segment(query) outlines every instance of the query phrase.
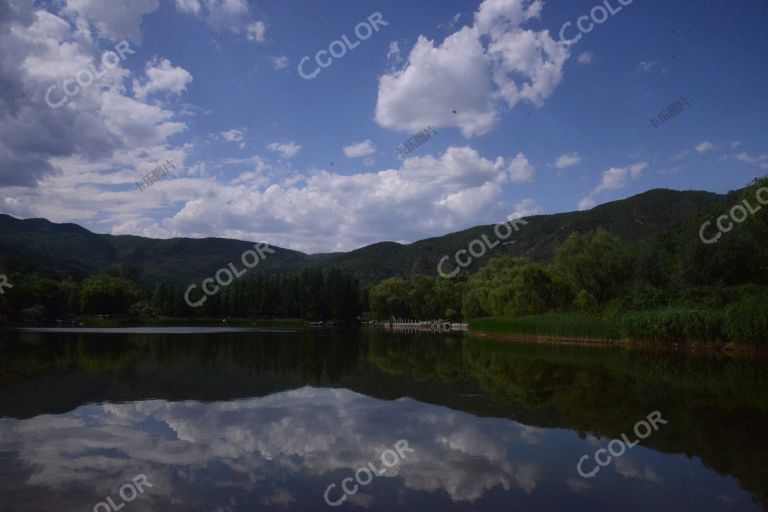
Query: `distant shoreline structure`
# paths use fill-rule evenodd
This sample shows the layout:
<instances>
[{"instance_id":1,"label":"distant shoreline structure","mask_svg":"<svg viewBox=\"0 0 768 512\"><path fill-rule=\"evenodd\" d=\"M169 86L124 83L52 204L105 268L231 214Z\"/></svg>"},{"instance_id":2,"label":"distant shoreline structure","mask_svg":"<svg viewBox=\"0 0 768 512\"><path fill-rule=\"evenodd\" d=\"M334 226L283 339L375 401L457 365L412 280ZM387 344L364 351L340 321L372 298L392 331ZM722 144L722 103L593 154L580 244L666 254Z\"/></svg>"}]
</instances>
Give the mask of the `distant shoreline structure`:
<instances>
[{"instance_id":1,"label":"distant shoreline structure","mask_svg":"<svg viewBox=\"0 0 768 512\"><path fill-rule=\"evenodd\" d=\"M430 320L426 321L402 319L394 319L383 322L385 329L401 332L468 332L468 323L461 323L438 320Z\"/></svg>"}]
</instances>

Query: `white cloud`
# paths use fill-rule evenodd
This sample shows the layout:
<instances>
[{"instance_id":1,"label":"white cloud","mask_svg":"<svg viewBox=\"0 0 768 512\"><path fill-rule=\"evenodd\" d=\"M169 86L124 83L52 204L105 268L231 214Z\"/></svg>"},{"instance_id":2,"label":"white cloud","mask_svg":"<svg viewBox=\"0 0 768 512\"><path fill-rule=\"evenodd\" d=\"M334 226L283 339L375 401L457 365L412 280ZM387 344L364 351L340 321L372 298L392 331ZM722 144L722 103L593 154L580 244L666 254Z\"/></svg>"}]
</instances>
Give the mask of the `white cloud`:
<instances>
[{"instance_id":1,"label":"white cloud","mask_svg":"<svg viewBox=\"0 0 768 512\"><path fill-rule=\"evenodd\" d=\"M245 135L244 130L234 129L222 132L219 134L225 141L239 143L244 141Z\"/></svg>"},{"instance_id":2,"label":"white cloud","mask_svg":"<svg viewBox=\"0 0 768 512\"><path fill-rule=\"evenodd\" d=\"M738 161L751 165L758 167L763 170L768 170L768 154L765 153L754 157L745 152L743 152L734 156L733 158Z\"/></svg>"},{"instance_id":3,"label":"white cloud","mask_svg":"<svg viewBox=\"0 0 768 512\"><path fill-rule=\"evenodd\" d=\"M578 204L578 210L583 211L588 210L596 206L596 202L592 196L587 196L582 198Z\"/></svg>"},{"instance_id":4,"label":"white cloud","mask_svg":"<svg viewBox=\"0 0 768 512\"><path fill-rule=\"evenodd\" d=\"M350 250L386 239L404 242L415 241L485 223L489 211L503 199L504 187L512 184L511 167L526 167L526 157L486 159L469 147L449 147L439 158L431 155L403 159L399 167L355 174L339 174L321 170L298 174L286 174L286 170L259 156L194 164L195 172L181 172L184 151L157 148L140 158L134 151L121 153L114 159L116 169L109 173L102 173L103 166L98 163L63 161L64 171L61 176L49 177L36 189L0 188L0 197L14 198L0 206L8 213L23 217L43 217L59 222L97 223L106 232L167 238L181 236L203 237L214 236L260 241L309 252ZM140 193L133 184L157 162L165 159L176 161L180 171ZM156 221L146 212L155 209L172 212L163 221ZM535 203L521 202L514 209L523 212L536 211ZM227 165L226 174L209 171Z\"/></svg>"},{"instance_id":5,"label":"white cloud","mask_svg":"<svg viewBox=\"0 0 768 512\"><path fill-rule=\"evenodd\" d=\"M562 170L575 166L579 164L583 161L583 157L576 152L573 153L563 154L556 159L554 165L557 169Z\"/></svg>"},{"instance_id":6,"label":"white cloud","mask_svg":"<svg viewBox=\"0 0 768 512\"><path fill-rule=\"evenodd\" d=\"M707 152L714 150L716 147L713 143L708 141L705 141L695 146L696 151L701 154L705 154Z\"/></svg>"},{"instance_id":7,"label":"white cloud","mask_svg":"<svg viewBox=\"0 0 768 512\"><path fill-rule=\"evenodd\" d=\"M386 58L388 64L394 66L392 65L397 65L402 61L401 52L398 41L391 41L389 44L388 50Z\"/></svg>"},{"instance_id":8,"label":"white cloud","mask_svg":"<svg viewBox=\"0 0 768 512\"><path fill-rule=\"evenodd\" d=\"M515 204L512 210L512 213L508 215L507 219L510 220L527 217L539 214L542 212L541 208L536 201L530 198L526 198Z\"/></svg>"},{"instance_id":9,"label":"white cloud","mask_svg":"<svg viewBox=\"0 0 768 512\"><path fill-rule=\"evenodd\" d=\"M179 165L183 162L185 151L170 150L168 138L185 130L186 124L175 120L175 113L160 103L151 104L126 95L130 72L120 61L112 70L104 66L100 56L114 44L102 40L94 31L112 32L115 37L125 35L135 37L141 14L152 6L144 2L136 2L127 8L123 25L101 16L99 8L88 2L71 2L65 13L86 17L99 28L94 29L80 17L74 27L64 19L50 12L35 9L29 1L0 16L0 47L4 50L0 65L0 105L13 105L15 115L0 115L0 187L7 187L0 194L8 198L3 206L22 213L58 204L62 215L83 214L86 218L96 216L99 210L84 213L80 193L91 195L93 188L78 189L70 182L84 173L96 183L103 184L107 173L114 172L113 182L130 183L126 173L141 170L155 155L164 157L175 152L173 160ZM78 93L71 97L63 96L60 83L92 65L99 76L90 86L79 87ZM42 192L19 187L35 187L45 182L49 192L60 186L68 186L57 199L46 198L49 204L29 205L41 199ZM61 108L53 108L46 103L45 94L54 103L62 102Z\"/></svg>"},{"instance_id":10,"label":"white cloud","mask_svg":"<svg viewBox=\"0 0 768 512\"><path fill-rule=\"evenodd\" d=\"M251 23L246 26L246 36L249 41L264 42L266 37L266 30L267 28L265 23L261 21L256 21Z\"/></svg>"},{"instance_id":11,"label":"white cloud","mask_svg":"<svg viewBox=\"0 0 768 512\"><path fill-rule=\"evenodd\" d=\"M439 45L421 35L411 50L404 68L384 74L380 79L375 119L382 127L414 133L426 126L459 128L465 137L484 134L491 130L500 113L503 101L510 108L523 100L539 106L552 94L562 78L562 68L569 54L566 46L553 40L546 30L539 32L523 29L519 25L539 16L543 4L538 0L531 2L524 0L485 0L475 14L473 27L464 27L449 36Z\"/></svg>"},{"instance_id":12,"label":"white cloud","mask_svg":"<svg viewBox=\"0 0 768 512\"><path fill-rule=\"evenodd\" d=\"M200 13L201 9L200 0L175 0L176 7L180 12L197 15Z\"/></svg>"},{"instance_id":13,"label":"white cloud","mask_svg":"<svg viewBox=\"0 0 768 512\"><path fill-rule=\"evenodd\" d=\"M579 63L584 65L589 64L593 61L594 56L594 52L584 52L579 55L578 60Z\"/></svg>"},{"instance_id":14,"label":"white cloud","mask_svg":"<svg viewBox=\"0 0 768 512\"><path fill-rule=\"evenodd\" d=\"M626 187L630 180L638 179L648 167L647 163L643 162L620 168L614 167L603 172L601 182L597 187L593 189L589 196L582 198L578 206L579 210L589 209L595 206L596 202L594 197L601 192L620 189Z\"/></svg>"},{"instance_id":15,"label":"white cloud","mask_svg":"<svg viewBox=\"0 0 768 512\"><path fill-rule=\"evenodd\" d=\"M523 153L519 153L510 163L508 167L508 171L511 179L514 182L529 182L534 180L535 176L535 169L533 165L531 165Z\"/></svg>"},{"instance_id":16,"label":"white cloud","mask_svg":"<svg viewBox=\"0 0 768 512\"><path fill-rule=\"evenodd\" d=\"M457 13L451 17L450 20L443 24L437 25L442 29L448 31L453 30L463 15L461 13Z\"/></svg>"},{"instance_id":17,"label":"white cloud","mask_svg":"<svg viewBox=\"0 0 768 512\"><path fill-rule=\"evenodd\" d=\"M293 157L298 154L302 147L302 146L293 141L290 141L286 143L279 143L275 142L271 143L266 147L271 150L280 153L282 157L287 159Z\"/></svg>"},{"instance_id":18,"label":"white cloud","mask_svg":"<svg viewBox=\"0 0 768 512\"><path fill-rule=\"evenodd\" d=\"M274 70L286 69L289 65L289 59L286 55L276 56L270 57Z\"/></svg>"},{"instance_id":19,"label":"white cloud","mask_svg":"<svg viewBox=\"0 0 768 512\"><path fill-rule=\"evenodd\" d=\"M176 0L175 4L178 11L202 19L211 28L215 30L227 30L235 34L245 34L247 41L264 42L267 28L264 22L254 20L253 15L246 0Z\"/></svg>"},{"instance_id":20,"label":"white cloud","mask_svg":"<svg viewBox=\"0 0 768 512\"><path fill-rule=\"evenodd\" d=\"M181 67L173 67L171 63L168 59L155 59L146 64L145 73L147 79L143 85L136 79L133 80L133 88L135 96L144 101L149 93L165 91L178 95L185 90L188 84L193 80L192 76L188 71Z\"/></svg>"},{"instance_id":21,"label":"white cloud","mask_svg":"<svg viewBox=\"0 0 768 512\"><path fill-rule=\"evenodd\" d=\"M343 148L344 154L349 158L355 158L364 157L375 153L376 150L374 144L369 140L365 140L365 141L355 144L350 145Z\"/></svg>"},{"instance_id":22,"label":"white cloud","mask_svg":"<svg viewBox=\"0 0 768 512\"><path fill-rule=\"evenodd\" d=\"M608 190L614 190L622 188L626 186L630 179L637 179L648 166L648 163L639 163L627 167L619 168L615 167L603 172L601 182L593 192L593 194Z\"/></svg>"},{"instance_id":23,"label":"white cloud","mask_svg":"<svg viewBox=\"0 0 768 512\"><path fill-rule=\"evenodd\" d=\"M637 72L647 73L653 70L653 68L657 66L658 63L654 61L644 61L639 63Z\"/></svg>"},{"instance_id":24,"label":"white cloud","mask_svg":"<svg viewBox=\"0 0 768 512\"><path fill-rule=\"evenodd\" d=\"M101 35L114 41L125 39L140 42L142 38L140 26L144 16L157 10L159 6L158 0L135 0L120 3L119 7L111 3L100 0L67 0L66 11L79 15L95 26Z\"/></svg>"},{"instance_id":25,"label":"white cloud","mask_svg":"<svg viewBox=\"0 0 768 512\"><path fill-rule=\"evenodd\" d=\"M690 151L686 150L684 150L674 155L671 159L671 161L679 161L683 160L688 157L691 153Z\"/></svg>"}]
</instances>

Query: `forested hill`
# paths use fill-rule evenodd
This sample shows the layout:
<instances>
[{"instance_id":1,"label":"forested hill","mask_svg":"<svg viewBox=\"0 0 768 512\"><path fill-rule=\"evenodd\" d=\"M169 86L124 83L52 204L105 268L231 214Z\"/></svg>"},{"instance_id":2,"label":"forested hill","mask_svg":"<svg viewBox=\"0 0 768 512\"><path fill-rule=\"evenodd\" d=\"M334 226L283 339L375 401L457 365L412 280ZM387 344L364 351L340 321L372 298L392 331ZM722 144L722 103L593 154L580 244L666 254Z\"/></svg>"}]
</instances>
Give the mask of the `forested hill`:
<instances>
[{"instance_id":1,"label":"forested hill","mask_svg":"<svg viewBox=\"0 0 768 512\"><path fill-rule=\"evenodd\" d=\"M238 263L242 253L253 246L253 242L216 238L195 239L183 238L160 240L134 236L116 236L93 233L75 224L55 224L43 219L19 220L7 215L0 215L0 266L13 271L65 274L80 279L96 273L118 269L123 275L150 285L168 281L186 283L207 277L230 262ZM705 192L656 189L626 199L605 204L588 211L529 217L526 224L494 253L525 257L533 261L550 261L557 247L573 232L587 232L602 228L630 243L689 222L704 212L731 205L737 193L733 192L728 196ZM444 256L453 254L484 233L493 239L493 226L481 226L405 245L389 242L381 242L351 252L309 255L296 251L274 247L275 251L252 272L273 275L297 272L309 267L335 267L360 279L365 285L390 277L409 277L416 274L435 275L438 261ZM483 259L473 262L474 269L485 263Z\"/></svg>"}]
</instances>

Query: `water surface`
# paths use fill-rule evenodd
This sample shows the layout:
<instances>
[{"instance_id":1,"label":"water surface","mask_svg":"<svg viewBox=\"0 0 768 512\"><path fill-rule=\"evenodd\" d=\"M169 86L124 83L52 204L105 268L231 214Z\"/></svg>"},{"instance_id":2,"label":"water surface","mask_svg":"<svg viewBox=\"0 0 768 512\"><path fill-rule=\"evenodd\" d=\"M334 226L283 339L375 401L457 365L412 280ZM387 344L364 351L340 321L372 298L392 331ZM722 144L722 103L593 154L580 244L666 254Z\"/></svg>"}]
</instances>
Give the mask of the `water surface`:
<instances>
[{"instance_id":1,"label":"water surface","mask_svg":"<svg viewBox=\"0 0 768 512\"><path fill-rule=\"evenodd\" d=\"M381 331L188 329L187 330L7 331L0 334L0 504L7 511L89 511L109 496L119 505L119 489L140 474L153 484L121 511L396 510L756 511L767 510L768 469L766 369L764 361L581 347L515 345L468 337L390 334ZM669 422L591 478L581 478L575 466L583 455L591 456L584 468L593 469L593 453L624 433L633 438L633 426L655 410ZM328 488L331 502L342 498L341 483L369 464L382 468L381 455L403 439L410 449L399 462L333 508L323 498Z\"/></svg>"}]
</instances>

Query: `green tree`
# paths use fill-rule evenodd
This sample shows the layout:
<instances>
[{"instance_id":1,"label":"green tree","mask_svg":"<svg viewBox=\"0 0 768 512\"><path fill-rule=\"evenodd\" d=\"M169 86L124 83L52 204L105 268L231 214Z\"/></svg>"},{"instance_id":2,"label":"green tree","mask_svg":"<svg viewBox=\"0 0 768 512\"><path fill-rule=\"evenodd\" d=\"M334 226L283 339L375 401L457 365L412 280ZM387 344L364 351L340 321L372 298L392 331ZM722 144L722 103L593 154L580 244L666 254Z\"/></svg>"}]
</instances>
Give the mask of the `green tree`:
<instances>
[{"instance_id":1,"label":"green tree","mask_svg":"<svg viewBox=\"0 0 768 512\"><path fill-rule=\"evenodd\" d=\"M141 300L144 294L142 290L134 283L127 280L106 275L100 275L87 279L83 284L80 299L80 306L83 313L100 314L118 314L125 313L131 305Z\"/></svg>"},{"instance_id":2,"label":"green tree","mask_svg":"<svg viewBox=\"0 0 768 512\"><path fill-rule=\"evenodd\" d=\"M378 319L388 319L392 317L401 318L408 318L412 316L408 303L410 287L406 281L398 278L390 278L371 287L370 296L371 310Z\"/></svg>"},{"instance_id":3,"label":"green tree","mask_svg":"<svg viewBox=\"0 0 768 512\"><path fill-rule=\"evenodd\" d=\"M585 234L572 234L556 252L555 268L564 278L575 294L584 290L601 304L612 298L622 295L631 281L634 273L632 257L628 249L613 235L602 229L593 233Z\"/></svg>"}]
</instances>

